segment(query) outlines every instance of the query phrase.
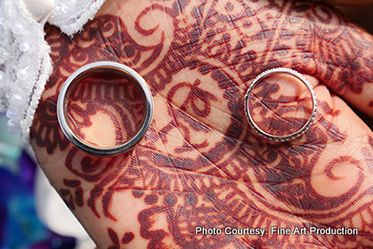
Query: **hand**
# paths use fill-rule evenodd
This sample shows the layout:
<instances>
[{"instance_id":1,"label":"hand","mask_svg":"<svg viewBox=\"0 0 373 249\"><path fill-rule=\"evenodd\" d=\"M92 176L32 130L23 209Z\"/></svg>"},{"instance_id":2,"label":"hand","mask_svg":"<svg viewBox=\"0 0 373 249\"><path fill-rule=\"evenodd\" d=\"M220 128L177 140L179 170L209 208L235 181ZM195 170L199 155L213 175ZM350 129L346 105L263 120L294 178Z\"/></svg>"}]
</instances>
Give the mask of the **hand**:
<instances>
[{"instance_id":1,"label":"hand","mask_svg":"<svg viewBox=\"0 0 373 249\"><path fill-rule=\"evenodd\" d=\"M240 1L120 1L108 0L95 19L84 26L84 31L70 39L51 26L47 30L47 39L51 46L54 71L43 94L31 131L31 142L41 166L54 186L81 222L100 248L140 247L157 248L254 248L263 247L356 248L373 246L373 133L347 105L345 100L372 116L373 64L372 36L353 24L349 23L327 6L304 2ZM154 95L155 114L152 125L143 141L131 152L112 158L98 158L84 154L76 148L64 137L56 119L56 102L61 85L72 72L85 64L102 60L118 61L136 70L148 83ZM273 143L256 134L249 126L244 113L243 96L254 77L265 70L276 67L286 67L294 69L305 75L314 87L319 103L315 122L303 136L290 142ZM73 114L79 125L79 131L85 135L103 133L114 141L120 129L113 118L121 118L118 110L125 109L119 95L129 93L108 84L97 84L93 82L90 89L81 85ZM328 228L357 228L358 235L321 235ZM227 235L224 227L256 229L254 235ZM209 232L222 228L222 235L202 235L203 227ZM280 235L274 227L291 229L290 235ZM281 89L284 85L278 77L269 83ZM130 126L137 122L129 114ZM276 100L276 92L266 97ZM105 124L104 131L98 123ZM291 113L285 107L284 113Z\"/></svg>"}]
</instances>

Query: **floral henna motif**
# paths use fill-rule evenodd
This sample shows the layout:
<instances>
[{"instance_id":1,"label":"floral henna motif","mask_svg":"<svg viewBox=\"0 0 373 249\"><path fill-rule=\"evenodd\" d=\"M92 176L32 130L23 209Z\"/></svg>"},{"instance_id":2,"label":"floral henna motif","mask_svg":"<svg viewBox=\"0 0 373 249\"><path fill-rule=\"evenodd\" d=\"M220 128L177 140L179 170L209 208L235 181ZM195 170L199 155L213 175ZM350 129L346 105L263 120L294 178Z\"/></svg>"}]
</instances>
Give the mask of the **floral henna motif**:
<instances>
[{"instance_id":1,"label":"floral henna motif","mask_svg":"<svg viewBox=\"0 0 373 249\"><path fill-rule=\"evenodd\" d=\"M69 188L75 189L74 191L67 189L60 189L59 194L60 192L61 197L65 199L68 206L71 210L74 210L76 205L81 208L84 204L83 195L83 190L81 186L81 182L77 180L70 180L64 179L63 181L65 186Z\"/></svg>"},{"instance_id":2,"label":"floral henna motif","mask_svg":"<svg viewBox=\"0 0 373 249\"><path fill-rule=\"evenodd\" d=\"M33 123L32 134L36 142L38 147L46 148L48 154L53 154L57 148L62 151L66 150L70 143L68 139L64 135L57 124L57 112L56 105L57 99L54 95L54 97L47 98L40 102L38 108L39 110L43 110L42 116L34 120L38 120Z\"/></svg>"},{"instance_id":3,"label":"floral henna motif","mask_svg":"<svg viewBox=\"0 0 373 249\"><path fill-rule=\"evenodd\" d=\"M112 249L119 249L121 246L122 243L124 245L129 243L134 239L134 235L132 232L128 232L124 234L121 240L120 241L117 234L112 228L108 228L108 234L112 243L113 243L112 245L107 248Z\"/></svg>"},{"instance_id":4,"label":"floral henna motif","mask_svg":"<svg viewBox=\"0 0 373 249\"><path fill-rule=\"evenodd\" d=\"M51 45L55 70L49 81L37 112L31 134L33 141L51 157L64 152L64 164L70 176L57 184L61 195L72 209L88 207L97 218L116 223L121 219L113 205L131 206L129 202L115 203L114 198L124 193L130 193L135 203L141 203L143 209L134 211L140 229L131 231L107 228L107 235L111 243L108 248L119 248L132 242L139 236L148 241L148 248L178 246L187 248L232 246L238 248L271 245L275 247L313 244L320 247L356 248L373 244L372 219L373 215L372 190L366 183L366 174L373 169L373 139L368 140L372 145L361 148L362 161L353 156L334 155L336 146L348 143L349 134L333 122L341 113L322 100L315 124L298 141L279 144L265 141L249 128L244 114L243 96L252 78L265 69L280 66L290 67L322 79L338 92L347 87L356 93L362 92L362 82L373 82L372 55L367 52L372 46L355 26L347 23L330 9L301 2L211 1L192 2L181 1L151 4L133 18L135 33L119 16L103 15L88 23L83 31L71 40L52 27L48 27L48 41ZM138 71L150 85L155 101L155 116L152 126L143 141L130 153L111 158L96 158L84 154L69 144L59 128L55 114L55 105L59 90L65 79L75 70L85 64L100 60L120 61ZM70 110L80 125L89 127L90 121L99 109L96 105L86 108L85 103L94 103L95 97L104 95L104 90L94 83L78 89ZM300 228L359 227L359 235L332 236L311 234L283 236L271 231L271 227ZM196 226L204 227L263 228L265 233L246 236L213 236L196 234ZM151 27L143 26L146 18L152 18L153 12L166 14L168 23ZM116 102L121 101L119 95L112 94L104 98L118 111ZM138 120L132 119L125 128L118 129L134 132ZM138 42L149 37L156 37L150 47ZM90 183L87 198L83 199L83 181ZM322 187L323 182L335 187L337 194ZM352 174L339 174L338 170L344 167ZM330 43L334 44L332 51L324 47ZM159 217L163 217L164 226L159 227ZM136 117L139 108L130 108ZM161 29L164 24L173 32Z\"/></svg>"}]
</instances>

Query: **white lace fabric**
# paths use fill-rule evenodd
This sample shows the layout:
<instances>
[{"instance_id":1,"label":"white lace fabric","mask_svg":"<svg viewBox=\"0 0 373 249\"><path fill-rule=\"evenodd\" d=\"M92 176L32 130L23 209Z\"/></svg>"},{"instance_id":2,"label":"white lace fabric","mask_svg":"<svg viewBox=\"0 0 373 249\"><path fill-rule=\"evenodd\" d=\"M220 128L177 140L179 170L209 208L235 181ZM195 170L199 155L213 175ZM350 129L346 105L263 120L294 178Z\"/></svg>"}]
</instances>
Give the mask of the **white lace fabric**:
<instances>
[{"instance_id":1,"label":"white lace fabric","mask_svg":"<svg viewBox=\"0 0 373 249\"><path fill-rule=\"evenodd\" d=\"M29 0L0 0L0 112L5 112L9 120L7 124L9 131L13 133L21 133L24 141L28 143L30 129L34 116L38 104L46 83L52 71L52 63L50 57L50 48L44 38L44 27L45 21L60 27L61 31L70 36L81 30L84 24L89 20L93 18L95 14L106 0L47 0L53 4L53 9L41 21L36 21L29 9L24 2ZM43 0L32 0L43 5Z\"/></svg>"}]
</instances>

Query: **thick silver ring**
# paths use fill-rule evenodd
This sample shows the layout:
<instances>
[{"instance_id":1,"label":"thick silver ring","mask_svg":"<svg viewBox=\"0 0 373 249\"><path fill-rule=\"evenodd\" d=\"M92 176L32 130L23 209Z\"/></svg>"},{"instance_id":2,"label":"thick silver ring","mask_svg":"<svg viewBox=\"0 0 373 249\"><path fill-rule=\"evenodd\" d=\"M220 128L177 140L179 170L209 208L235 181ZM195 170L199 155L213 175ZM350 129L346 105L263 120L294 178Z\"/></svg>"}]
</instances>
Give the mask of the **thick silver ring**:
<instances>
[{"instance_id":1,"label":"thick silver ring","mask_svg":"<svg viewBox=\"0 0 373 249\"><path fill-rule=\"evenodd\" d=\"M72 73L64 83L59 94L57 105L57 115L58 121L63 132L70 142L79 149L90 155L102 157L108 157L117 155L128 151L132 149L142 140L150 126L153 116L153 99L149 87L143 78L136 72L130 68L119 63L106 61L102 61L85 65ZM137 89L142 97L144 112L140 128L134 136L120 145L106 148L101 148L88 143L76 136L67 123L67 119L65 111L70 94L81 81L90 76L98 73L113 73L123 77L132 83Z\"/></svg>"},{"instance_id":2,"label":"thick silver ring","mask_svg":"<svg viewBox=\"0 0 373 249\"><path fill-rule=\"evenodd\" d=\"M301 74L294 70L287 68L273 68L275 69L270 69L260 74L254 79L246 93L245 98L245 112L250 125L254 130L255 132L269 140L277 142L284 142L292 140L304 134L309 128L315 119L315 115L317 110L317 98L313 88L309 81ZM270 134L260 129L254 121L250 113L250 109L248 105L250 95L254 87L260 82L264 79L271 75L276 73L286 73L294 76L299 79L302 83L306 85L311 95L312 103L312 111L310 117L306 123L297 131L291 134L284 136L278 136Z\"/></svg>"}]
</instances>

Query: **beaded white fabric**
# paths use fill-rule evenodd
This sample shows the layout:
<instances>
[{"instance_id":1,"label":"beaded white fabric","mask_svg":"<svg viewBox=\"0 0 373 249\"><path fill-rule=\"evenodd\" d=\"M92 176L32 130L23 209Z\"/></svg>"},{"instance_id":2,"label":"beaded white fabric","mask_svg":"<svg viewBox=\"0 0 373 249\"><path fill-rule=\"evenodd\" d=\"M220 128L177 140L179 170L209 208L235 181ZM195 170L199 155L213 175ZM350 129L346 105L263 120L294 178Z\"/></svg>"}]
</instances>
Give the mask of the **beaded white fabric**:
<instances>
[{"instance_id":1,"label":"beaded white fabric","mask_svg":"<svg viewBox=\"0 0 373 249\"><path fill-rule=\"evenodd\" d=\"M48 21L49 23L59 27L62 31L68 35L72 35L81 29L86 22L93 17L96 12L100 9L105 0L68 0L70 1L62 0L55 0L55 6L50 17Z\"/></svg>"},{"instance_id":2,"label":"beaded white fabric","mask_svg":"<svg viewBox=\"0 0 373 249\"><path fill-rule=\"evenodd\" d=\"M60 27L62 31L69 35L72 35L80 30L85 23L95 15L105 0L34 0L30 5L30 0L0 0L0 112L5 112L9 120L7 124L9 131L13 133L20 132L25 142L28 142L30 127L38 104L45 85L52 71L52 63L49 54L51 49L44 38L44 25L46 21ZM52 6L51 10L47 10L47 15L40 17L40 13L33 15L31 6L36 6L35 2L45 6L44 1L48 1Z\"/></svg>"}]
</instances>

